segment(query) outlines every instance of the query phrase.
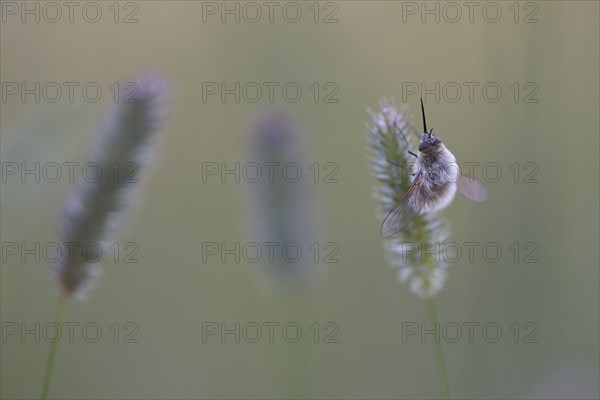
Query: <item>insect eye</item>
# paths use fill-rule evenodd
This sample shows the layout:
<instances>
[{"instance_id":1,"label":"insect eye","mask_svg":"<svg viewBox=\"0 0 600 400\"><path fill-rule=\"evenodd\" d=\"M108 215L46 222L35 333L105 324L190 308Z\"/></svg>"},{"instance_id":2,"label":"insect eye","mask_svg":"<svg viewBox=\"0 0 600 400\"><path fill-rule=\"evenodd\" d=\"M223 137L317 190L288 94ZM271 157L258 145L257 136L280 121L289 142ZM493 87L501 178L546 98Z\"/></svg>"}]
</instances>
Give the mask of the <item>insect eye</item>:
<instances>
[{"instance_id":1,"label":"insect eye","mask_svg":"<svg viewBox=\"0 0 600 400\"><path fill-rule=\"evenodd\" d=\"M428 141L424 140L422 140L419 145L418 149L420 152L426 149L431 145Z\"/></svg>"}]
</instances>

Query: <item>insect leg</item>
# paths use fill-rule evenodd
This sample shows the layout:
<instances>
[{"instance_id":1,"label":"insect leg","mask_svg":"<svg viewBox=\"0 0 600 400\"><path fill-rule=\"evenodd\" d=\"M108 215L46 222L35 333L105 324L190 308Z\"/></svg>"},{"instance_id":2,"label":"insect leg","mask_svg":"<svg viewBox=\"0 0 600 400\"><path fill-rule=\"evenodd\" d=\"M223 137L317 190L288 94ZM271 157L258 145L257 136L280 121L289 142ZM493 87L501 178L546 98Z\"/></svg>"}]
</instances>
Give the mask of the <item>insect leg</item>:
<instances>
[{"instance_id":1,"label":"insect leg","mask_svg":"<svg viewBox=\"0 0 600 400\"><path fill-rule=\"evenodd\" d=\"M408 146L410 145L405 135L404 131L400 130L400 133L407 145ZM408 149L408 153L412 155L417 158L418 158L418 155L413 152L409 150Z\"/></svg>"}]
</instances>

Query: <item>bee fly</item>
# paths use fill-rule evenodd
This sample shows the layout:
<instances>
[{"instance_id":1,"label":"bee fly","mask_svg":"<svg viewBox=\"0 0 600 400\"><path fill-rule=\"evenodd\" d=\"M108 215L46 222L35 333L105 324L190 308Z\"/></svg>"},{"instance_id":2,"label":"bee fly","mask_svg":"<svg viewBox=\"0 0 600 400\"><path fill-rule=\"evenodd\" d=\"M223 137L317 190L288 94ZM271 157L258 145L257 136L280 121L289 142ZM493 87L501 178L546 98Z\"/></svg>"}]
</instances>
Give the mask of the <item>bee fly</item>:
<instances>
[{"instance_id":1,"label":"bee fly","mask_svg":"<svg viewBox=\"0 0 600 400\"><path fill-rule=\"evenodd\" d=\"M424 132L420 139L419 154L408 152L417 158L413 168L413 181L401 198L386 217L381 226L381 236L388 237L394 235L408 225L419 213L437 211L446 207L452 202L457 190L468 199L477 202L485 202L488 197L487 190L483 184L460 170L456 162L455 156L448 150L439 137L433 134L433 129L427 131L425 113L422 98L421 107L423 120Z\"/></svg>"}]
</instances>

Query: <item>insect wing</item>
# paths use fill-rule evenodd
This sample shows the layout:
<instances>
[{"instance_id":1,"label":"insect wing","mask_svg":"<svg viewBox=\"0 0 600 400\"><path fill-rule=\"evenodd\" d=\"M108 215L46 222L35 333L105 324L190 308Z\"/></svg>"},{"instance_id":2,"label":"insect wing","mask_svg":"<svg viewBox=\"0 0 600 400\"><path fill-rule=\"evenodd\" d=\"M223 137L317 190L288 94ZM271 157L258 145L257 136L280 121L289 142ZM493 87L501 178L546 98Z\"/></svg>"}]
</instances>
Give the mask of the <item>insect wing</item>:
<instances>
[{"instance_id":1,"label":"insect wing","mask_svg":"<svg viewBox=\"0 0 600 400\"><path fill-rule=\"evenodd\" d=\"M484 184L480 181L461 171L461 175L457 183L457 187L459 192L465 197L470 200L476 202L483 202L487 201L488 197L488 192Z\"/></svg>"},{"instance_id":2,"label":"insect wing","mask_svg":"<svg viewBox=\"0 0 600 400\"><path fill-rule=\"evenodd\" d=\"M388 214L384 220L381 227L381 235L384 237L392 236L408 225L419 213L423 207L422 196L419 196L419 192L422 182L419 176L417 176L398 202Z\"/></svg>"}]
</instances>

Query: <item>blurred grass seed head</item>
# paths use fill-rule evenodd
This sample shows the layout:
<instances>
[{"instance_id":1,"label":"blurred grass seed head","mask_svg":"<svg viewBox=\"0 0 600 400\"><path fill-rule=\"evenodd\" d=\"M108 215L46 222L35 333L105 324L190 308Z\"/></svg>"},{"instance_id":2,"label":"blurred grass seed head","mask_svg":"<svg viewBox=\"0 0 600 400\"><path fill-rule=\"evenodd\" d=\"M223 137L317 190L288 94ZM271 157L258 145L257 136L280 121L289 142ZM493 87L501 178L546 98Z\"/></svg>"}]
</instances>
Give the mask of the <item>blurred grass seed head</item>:
<instances>
[{"instance_id":1,"label":"blurred grass seed head","mask_svg":"<svg viewBox=\"0 0 600 400\"><path fill-rule=\"evenodd\" d=\"M62 251L62 256L50 265L51 274L62 295L66 297L83 297L93 277L98 275L99 271L97 264L88 262L95 256L79 251L81 247L91 243L97 244L100 249L105 249L111 236L118 227L124 216L127 207L134 199L141 183L138 173L145 174L155 158L159 140L159 134L166 112L167 83L163 78L155 74L147 74L136 80L138 92L134 100L126 101L125 94L110 109L94 135L88 162L96 164L101 176L95 181L81 179L74 183L66 200L60 222L60 232ZM70 255L68 248L69 243L81 244ZM132 176L132 167L136 173Z\"/></svg>"}]
</instances>

